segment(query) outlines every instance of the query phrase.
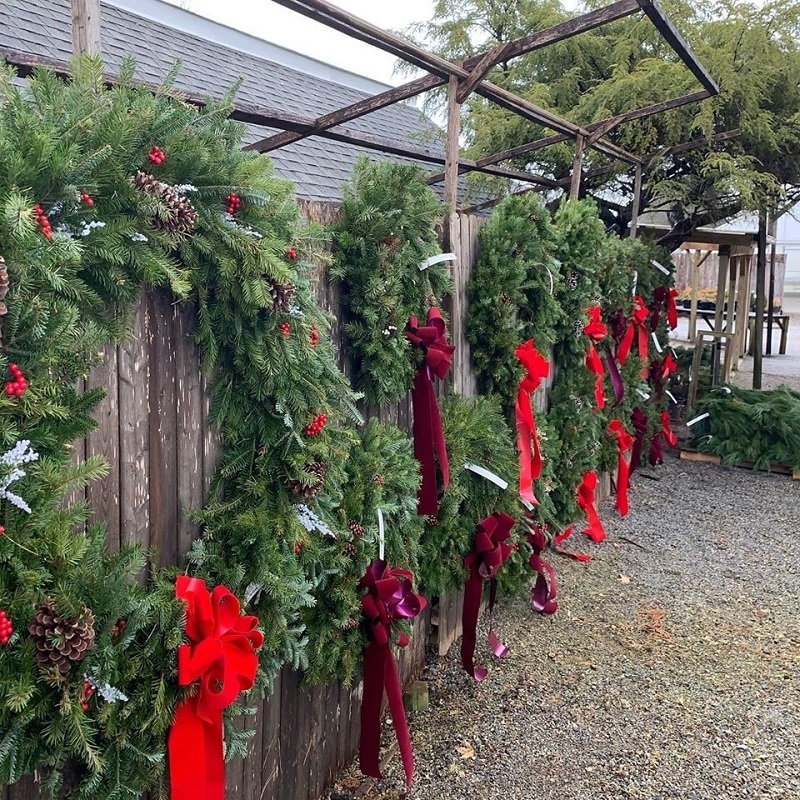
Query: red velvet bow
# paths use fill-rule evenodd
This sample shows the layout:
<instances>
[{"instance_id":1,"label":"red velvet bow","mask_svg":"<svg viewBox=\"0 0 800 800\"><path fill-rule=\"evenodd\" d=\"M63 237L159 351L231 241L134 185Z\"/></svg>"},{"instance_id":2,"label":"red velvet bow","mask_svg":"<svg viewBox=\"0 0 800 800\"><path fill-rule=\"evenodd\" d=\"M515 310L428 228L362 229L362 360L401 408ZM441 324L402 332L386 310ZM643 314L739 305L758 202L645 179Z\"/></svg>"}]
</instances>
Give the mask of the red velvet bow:
<instances>
[{"instance_id":1,"label":"red velvet bow","mask_svg":"<svg viewBox=\"0 0 800 800\"><path fill-rule=\"evenodd\" d=\"M180 686L188 686L199 680L199 687L195 694L178 705L168 740L171 794L172 800L223 800L225 792L225 779L223 755L222 710L234 702L240 692L252 688L258 665L258 658L254 651L263 644L263 634L257 630L258 620L255 616L241 615L239 601L225 586L217 586L210 595L203 580L180 575L176 582L176 597L186 601L186 634L190 642L178 647L178 681Z\"/></svg>"},{"instance_id":2,"label":"red velvet bow","mask_svg":"<svg viewBox=\"0 0 800 800\"><path fill-rule=\"evenodd\" d=\"M616 507L623 517L629 513L629 502L628 495L630 466L625 454L631 450L634 440L632 436L626 431L620 420L614 419L609 424L609 432L616 437L618 445L618 461L617 484Z\"/></svg>"},{"instance_id":3,"label":"red velvet bow","mask_svg":"<svg viewBox=\"0 0 800 800\"><path fill-rule=\"evenodd\" d=\"M391 568L386 561L374 560L359 583L360 587L367 590L362 599L362 610L369 624L371 641L364 650L364 681L361 713L360 768L364 774L381 779L379 760L381 724L381 704L385 690L399 746L407 784L411 784L414 771L414 760L403 702L402 688L390 646L394 621L398 619L413 619L426 608L427 600L413 591L413 572ZM402 631L396 640L399 647L408 645L409 637Z\"/></svg>"},{"instance_id":4,"label":"red velvet bow","mask_svg":"<svg viewBox=\"0 0 800 800\"><path fill-rule=\"evenodd\" d=\"M674 330L677 326L677 311L676 300L678 293L676 289L665 286L660 286L655 289L653 293L653 300L651 308L650 326L652 331L656 331L659 323L662 311L666 307L667 320L670 328Z\"/></svg>"},{"instance_id":5,"label":"red velvet bow","mask_svg":"<svg viewBox=\"0 0 800 800\"><path fill-rule=\"evenodd\" d=\"M473 676L476 681L482 681L488 673L485 668L475 667L474 660L477 625L482 591L483 579L490 580L490 592L489 607L490 623L488 636L490 645L495 655L501 658L508 654L508 649L498 638L492 628L491 619L496 597L496 578L497 572L510 555L511 548L507 541L515 523L512 517L502 512L496 512L480 521L477 527L474 539L474 549L465 559L465 566L469 571L465 592L462 614L462 626L463 630L461 654L463 668Z\"/></svg>"},{"instance_id":6,"label":"red velvet bow","mask_svg":"<svg viewBox=\"0 0 800 800\"><path fill-rule=\"evenodd\" d=\"M598 482L597 474L593 471L587 471L583 476L581 483L577 490L577 503L586 516L587 526L584 532L595 542L602 542L607 536L595 506L596 489Z\"/></svg>"},{"instance_id":7,"label":"red velvet bow","mask_svg":"<svg viewBox=\"0 0 800 800\"><path fill-rule=\"evenodd\" d=\"M631 350L635 337L637 337L639 357L647 362L649 345L648 340L648 334L646 322L650 312L641 296L636 295L635 300L635 307L631 315L627 329L617 351L617 358L620 364L625 363Z\"/></svg>"},{"instance_id":8,"label":"red velvet bow","mask_svg":"<svg viewBox=\"0 0 800 800\"><path fill-rule=\"evenodd\" d=\"M533 341L529 340L516 348L515 353L525 372L518 389L515 409L520 468L519 491L521 497L531 503L538 504L533 491L533 483L542 474L542 458L539 437L531 404L531 393L537 391L542 379L549 376L550 365L546 358L534 347Z\"/></svg>"},{"instance_id":9,"label":"red velvet bow","mask_svg":"<svg viewBox=\"0 0 800 800\"><path fill-rule=\"evenodd\" d=\"M444 379L449 371L455 347L447 343L445 323L438 309L432 308L428 310L427 325L421 327L416 316L410 316L405 334L413 346L421 349L424 354L424 360L415 377L412 392L414 453L421 466L422 482L418 492L418 513L424 515L435 515L438 510L438 492L435 459L438 459L444 489L449 485L449 465L443 429L433 385L433 376Z\"/></svg>"},{"instance_id":10,"label":"red velvet bow","mask_svg":"<svg viewBox=\"0 0 800 800\"><path fill-rule=\"evenodd\" d=\"M592 306L587 309L590 321L584 328L584 333L589 339L586 361L587 367L595 376L595 393L596 409L601 410L605 404L605 399L603 389L604 370L602 360L597 350L597 346L608 334L608 328L602 320L600 306Z\"/></svg>"},{"instance_id":11,"label":"red velvet bow","mask_svg":"<svg viewBox=\"0 0 800 800\"><path fill-rule=\"evenodd\" d=\"M547 547L546 526L537 523L528 517L531 528L526 537L533 550L529 562L537 577L534 585L531 590L531 603L534 610L544 615L549 615L555 613L559 607L555 599L557 595L557 582L554 568L542 558L542 554Z\"/></svg>"}]
</instances>

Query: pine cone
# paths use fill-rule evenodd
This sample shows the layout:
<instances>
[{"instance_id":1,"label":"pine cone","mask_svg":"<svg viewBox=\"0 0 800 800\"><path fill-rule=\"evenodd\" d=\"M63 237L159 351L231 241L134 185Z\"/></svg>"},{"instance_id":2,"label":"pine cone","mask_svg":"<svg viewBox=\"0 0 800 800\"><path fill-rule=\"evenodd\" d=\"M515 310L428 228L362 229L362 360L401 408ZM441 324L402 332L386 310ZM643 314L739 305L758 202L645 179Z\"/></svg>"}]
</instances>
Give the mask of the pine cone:
<instances>
[{"instance_id":1,"label":"pine cone","mask_svg":"<svg viewBox=\"0 0 800 800\"><path fill-rule=\"evenodd\" d=\"M435 527L439 525L440 521L436 515L425 515L425 522L426 526L431 527Z\"/></svg>"},{"instance_id":2,"label":"pine cone","mask_svg":"<svg viewBox=\"0 0 800 800\"><path fill-rule=\"evenodd\" d=\"M347 619L342 627L343 630L350 630L358 626L359 623L358 620L351 616Z\"/></svg>"},{"instance_id":3,"label":"pine cone","mask_svg":"<svg viewBox=\"0 0 800 800\"><path fill-rule=\"evenodd\" d=\"M342 551L342 556L349 558L353 558L357 553L357 545L353 542L348 542L344 547Z\"/></svg>"},{"instance_id":4,"label":"pine cone","mask_svg":"<svg viewBox=\"0 0 800 800\"><path fill-rule=\"evenodd\" d=\"M270 291L273 302L273 307L275 311L289 312L293 305L296 292L296 285L292 283L281 284L273 280L271 282Z\"/></svg>"},{"instance_id":5,"label":"pine cone","mask_svg":"<svg viewBox=\"0 0 800 800\"><path fill-rule=\"evenodd\" d=\"M163 185L161 191L161 199L167 213L163 216L158 216L154 219L155 225L163 230L185 234L191 231L198 219L198 214L189 200L178 192L172 186Z\"/></svg>"},{"instance_id":6,"label":"pine cone","mask_svg":"<svg viewBox=\"0 0 800 800\"><path fill-rule=\"evenodd\" d=\"M9 282L8 269L4 258L0 255L0 316L4 316L7 312L7 308L4 300L7 294L9 287Z\"/></svg>"},{"instance_id":7,"label":"pine cone","mask_svg":"<svg viewBox=\"0 0 800 800\"><path fill-rule=\"evenodd\" d=\"M318 461L305 464L303 469L305 473L311 473L316 476L316 479L310 480L304 476L300 479L294 478L289 478L287 482L290 489L298 496L304 499L308 499L314 497L322 490L326 473L326 466L321 462Z\"/></svg>"},{"instance_id":8,"label":"pine cone","mask_svg":"<svg viewBox=\"0 0 800 800\"><path fill-rule=\"evenodd\" d=\"M63 675L67 673L73 665L85 659L95 640L94 617L90 609L86 608L80 616L75 618L67 618L58 613L54 605L50 602L41 606L37 611L33 620L28 627L28 631L35 645L35 655L39 668L45 672L55 668Z\"/></svg>"},{"instance_id":9,"label":"pine cone","mask_svg":"<svg viewBox=\"0 0 800 800\"><path fill-rule=\"evenodd\" d=\"M373 476L373 481L376 485L380 486L384 486L385 484L385 477L381 474L377 474Z\"/></svg>"},{"instance_id":10,"label":"pine cone","mask_svg":"<svg viewBox=\"0 0 800 800\"><path fill-rule=\"evenodd\" d=\"M362 538L365 534L365 530L363 526L356 519L351 519L348 523L348 528L353 536L358 539Z\"/></svg>"},{"instance_id":11,"label":"pine cone","mask_svg":"<svg viewBox=\"0 0 800 800\"><path fill-rule=\"evenodd\" d=\"M568 280L568 287L573 290L577 288L578 284L578 273L574 270L572 270L569 275Z\"/></svg>"},{"instance_id":12,"label":"pine cone","mask_svg":"<svg viewBox=\"0 0 800 800\"><path fill-rule=\"evenodd\" d=\"M162 188L162 183L154 176L141 170L137 170L132 180L137 189L146 193L159 194Z\"/></svg>"}]
</instances>

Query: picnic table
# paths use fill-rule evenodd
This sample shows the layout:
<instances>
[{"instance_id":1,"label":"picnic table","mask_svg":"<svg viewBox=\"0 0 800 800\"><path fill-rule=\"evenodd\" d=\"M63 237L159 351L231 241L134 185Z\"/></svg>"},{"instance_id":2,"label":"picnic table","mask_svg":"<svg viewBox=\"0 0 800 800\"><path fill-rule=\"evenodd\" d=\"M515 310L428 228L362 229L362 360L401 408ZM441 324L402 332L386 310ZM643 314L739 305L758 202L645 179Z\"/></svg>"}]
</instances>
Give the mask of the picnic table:
<instances>
[{"instance_id":1,"label":"picnic table","mask_svg":"<svg viewBox=\"0 0 800 800\"><path fill-rule=\"evenodd\" d=\"M773 323L777 325L780 331L779 355L786 353L790 320L790 314L773 313ZM716 314L715 309L698 309L696 313L698 318L704 319L710 330L714 330ZM751 352L755 326L755 311L750 311L748 317L748 337L747 351ZM679 316L689 317L691 312L689 308L679 306L677 310ZM727 314L723 312L723 320L727 323ZM765 312L764 319L766 325L768 318Z\"/></svg>"}]
</instances>

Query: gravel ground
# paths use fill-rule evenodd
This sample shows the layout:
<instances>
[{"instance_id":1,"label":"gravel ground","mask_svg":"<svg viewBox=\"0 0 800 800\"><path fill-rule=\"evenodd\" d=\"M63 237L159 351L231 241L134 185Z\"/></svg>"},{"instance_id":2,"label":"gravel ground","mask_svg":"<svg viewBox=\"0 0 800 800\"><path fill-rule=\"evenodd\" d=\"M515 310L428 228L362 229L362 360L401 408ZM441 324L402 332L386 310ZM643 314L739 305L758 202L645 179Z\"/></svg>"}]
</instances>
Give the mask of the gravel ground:
<instances>
[{"instance_id":1,"label":"gravel ground","mask_svg":"<svg viewBox=\"0 0 800 800\"><path fill-rule=\"evenodd\" d=\"M608 500L601 509L610 538L600 546L573 539L572 547L589 551L594 559L588 566L553 555L560 583L558 614L545 619L534 614L523 599L501 603L495 626L512 651L507 659L491 663L488 679L478 686L460 669L457 644L446 658L432 658L424 676L431 691L431 710L410 716L418 769L408 800L634 800L724 800L760 798L800 799L800 569L797 556L800 483L789 478L669 458L664 468L634 476L629 518L619 519ZM399 758L394 756L381 783L362 779L355 766L343 775L327 798L398 798L402 785ZM488 657L484 636L478 643L482 659Z\"/></svg>"}]
</instances>

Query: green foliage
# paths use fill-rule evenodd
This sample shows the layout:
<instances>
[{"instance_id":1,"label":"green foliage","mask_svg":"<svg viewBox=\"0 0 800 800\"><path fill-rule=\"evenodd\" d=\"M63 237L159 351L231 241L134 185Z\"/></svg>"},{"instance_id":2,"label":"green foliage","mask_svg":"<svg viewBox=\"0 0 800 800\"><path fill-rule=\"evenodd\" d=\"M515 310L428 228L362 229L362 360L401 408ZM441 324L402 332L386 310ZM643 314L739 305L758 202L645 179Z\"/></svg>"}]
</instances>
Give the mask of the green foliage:
<instances>
[{"instance_id":1,"label":"green foliage","mask_svg":"<svg viewBox=\"0 0 800 800\"><path fill-rule=\"evenodd\" d=\"M475 528L483 518L495 511L505 511L518 520L523 512L516 491L518 465L511 431L500 413L496 399L483 397L471 399L449 396L443 400L441 412L450 465L450 484L441 501L438 516L427 519L421 547L419 577L424 591L432 595L463 587L466 577L463 562L466 555L472 551ZM530 576L530 572L518 569L523 557L518 549L501 571L501 583L510 591L524 586ZM467 463L490 469L510 484L507 491L464 467ZM519 536L517 528L512 535Z\"/></svg>"},{"instance_id":2,"label":"green foliage","mask_svg":"<svg viewBox=\"0 0 800 800\"><path fill-rule=\"evenodd\" d=\"M469 284L469 312L467 333L480 390L501 396L504 408L510 415L519 379L519 370L514 358L509 356L519 343L532 339L539 350L545 354L555 341L555 328L560 316L560 309L554 294L562 279L558 262L554 259L555 234L549 213L535 194L522 194L504 198L480 232L480 255Z\"/></svg>"},{"instance_id":3,"label":"green foliage","mask_svg":"<svg viewBox=\"0 0 800 800\"><path fill-rule=\"evenodd\" d=\"M694 444L698 450L720 456L725 463L737 465L752 461L754 469L770 470L771 465L781 464L800 470L800 394L786 385L770 391L737 389L725 387L714 389L699 401L696 408L697 414L708 413L709 417L693 426Z\"/></svg>"},{"instance_id":4,"label":"green foliage","mask_svg":"<svg viewBox=\"0 0 800 800\"><path fill-rule=\"evenodd\" d=\"M450 290L449 266L443 262L420 271L419 264L439 251L436 227L445 210L426 183L425 174L420 168L389 162L373 163L365 157L357 162L352 182L345 186L340 223L334 226L336 260L330 274L341 282L343 305L347 313L345 328L347 351L353 361L356 388L364 393L368 401L377 404L398 401L410 387L417 367L417 356L404 335L409 316L415 315L424 322L429 306L439 303Z\"/></svg>"}]
</instances>

